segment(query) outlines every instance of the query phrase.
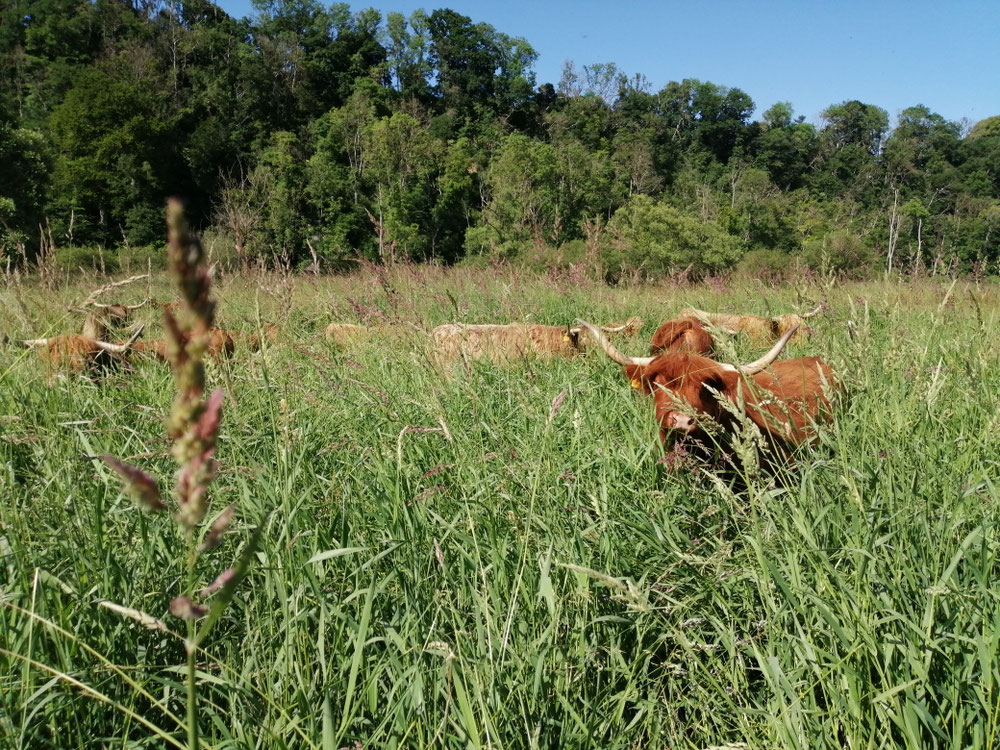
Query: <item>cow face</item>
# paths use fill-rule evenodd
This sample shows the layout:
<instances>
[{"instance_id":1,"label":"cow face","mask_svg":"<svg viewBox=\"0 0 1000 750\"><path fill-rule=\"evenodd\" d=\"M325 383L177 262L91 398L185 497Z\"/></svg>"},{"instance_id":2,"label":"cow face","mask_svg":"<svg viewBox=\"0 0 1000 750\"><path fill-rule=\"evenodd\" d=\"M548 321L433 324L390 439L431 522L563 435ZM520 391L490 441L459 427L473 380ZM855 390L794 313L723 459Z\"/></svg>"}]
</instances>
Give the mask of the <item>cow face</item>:
<instances>
[{"instance_id":1,"label":"cow face","mask_svg":"<svg viewBox=\"0 0 1000 750\"><path fill-rule=\"evenodd\" d=\"M576 350L582 350L583 346L582 339L582 329L578 327L573 327L567 326L562 335L562 341Z\"/></svg>"},{"instance_id":2,"label":"cow face","mask_svg":"<svg viewBox=\"0 0 1000 750\"><path fill-rule=\"evenodd\" d=\"M656 417L661 429L661 437L666 438L667 433L693 435L701 431L702 421L705 417L717 418L721 410L718 404L716 393L727 391L726 375L735 374L725 372L712 360L692 354L678 352L661 355L647 365L639 364L625 365L625 374L632 388L653 397Z\"/></svg>"}]
</instances>

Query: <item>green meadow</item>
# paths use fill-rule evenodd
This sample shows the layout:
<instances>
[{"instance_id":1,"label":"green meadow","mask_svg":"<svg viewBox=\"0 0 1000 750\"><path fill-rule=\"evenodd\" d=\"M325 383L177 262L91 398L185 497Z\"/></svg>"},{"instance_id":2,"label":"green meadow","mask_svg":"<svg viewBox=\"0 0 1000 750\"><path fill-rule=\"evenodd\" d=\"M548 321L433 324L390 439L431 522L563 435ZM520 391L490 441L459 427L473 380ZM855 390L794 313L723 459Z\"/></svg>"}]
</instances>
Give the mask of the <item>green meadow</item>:
<instances>
[{"instance_id":1,"label":"green meadow","mask_svg":"<svg viewBox=\"0 0 1000 750\"><path fill-rule=\"evenodd\" d=\"M344 276L224 275L214 285L220 326L250 334L276 322L278 340L209 365L208 381L226 392L210 518L235 502L238 516L222 545L199 560L199 586L210 582L262 530L249 572L197 658L201 742L210 748L622 748L994 748L1000 736L1000 286L945 278L841 283L820 278L775 288L747 280L698 285L602 285L583 279L515 270L402 266ZM163 424L175 387L168 366L149 359L102 378L58 377L35 352L8 343L0 352L0 748L183 748L185 658L182 624L167 613L184 573L183 547L171 515L141 512L97 455L111 453L171 484L174 469ZM757 476L738 493L690 460L665 461L649 399L634 393L618 367L597 350L568 359L457 363L443 370L429 359L426 331L441 323L614 321L637 315L646 321L638 338L617 341L628 354L645 355L655 326L684 307L768 315L806 310L823 302L811 339L790 345L788 356L818 355L832 364L844 388L833 420L779 483ZM73 309L107 278L81 278L54 288L10 276L0 290L0 329L14 340L78 331L83 317ZM411 334L336 348L322 334L329 322L405 324ZM165 274L108 291L104 301L171 300L175 295ZM740 338L723 343L720 359L753 360L762 350ZM157 307L137 310L146 339L163 335ZM166 626L146 628L136 611Z\"/></svg>"}]
</instances>

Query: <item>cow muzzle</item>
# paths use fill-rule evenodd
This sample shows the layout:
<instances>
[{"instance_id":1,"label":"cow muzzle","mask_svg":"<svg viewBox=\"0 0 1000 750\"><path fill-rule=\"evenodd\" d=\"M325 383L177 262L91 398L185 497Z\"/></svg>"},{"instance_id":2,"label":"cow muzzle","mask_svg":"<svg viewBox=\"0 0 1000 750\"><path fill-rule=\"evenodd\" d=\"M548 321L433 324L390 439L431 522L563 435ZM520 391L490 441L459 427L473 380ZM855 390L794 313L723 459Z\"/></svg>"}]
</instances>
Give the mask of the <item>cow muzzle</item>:
<instances>
[{"instance_id":1,"label":"cow muzzle","mask_svg":"<svg viewBox=\"0 0 1000 750\"><path fill-rule=\"evenodd\" d=\"M661 419L661 425L665 429L687 434L694 432L697 428L697 420L683 413L671 411L663 415Z\"/></svg>"}]
</instances>

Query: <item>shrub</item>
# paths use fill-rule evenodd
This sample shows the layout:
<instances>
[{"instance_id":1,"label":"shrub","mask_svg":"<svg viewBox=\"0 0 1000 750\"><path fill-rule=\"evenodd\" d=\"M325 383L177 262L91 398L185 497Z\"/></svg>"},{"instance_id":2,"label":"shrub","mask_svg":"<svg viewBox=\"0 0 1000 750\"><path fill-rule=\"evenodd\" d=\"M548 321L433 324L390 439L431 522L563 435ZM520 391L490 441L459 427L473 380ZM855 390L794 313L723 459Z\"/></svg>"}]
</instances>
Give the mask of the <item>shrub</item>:
<instances>
[{"instance_id":1,"label":"shrub","mask_svg":"<svg viewBox=\"0 0 1000 750\"><path fill-rule=\"evenodd\" d=\"M222 269L233 270L240 268L240 259L236 250L234 238L230 232L216 227L211 227L202 233L201 237L203 245L208 255L209 264L218 264ZM163 256L162 249L159 255Z\"/></svg>"},{"instance_id":2,"label":"shrub","mask_svg":"<svg viewBox=\"0 0 1000 750\"><path fill-rule=\"evenodd\" d=\"M802 262L799 257L779 250L769 249L757 249L748 252L740 261L737 267L737 272L740 276L757 279L768 284L776 284L800 276L802 271Z\"/></svg>"},{"instance_id":3,"label":"shrub","mask_svg":"<svg viewBox=\"0 0 1000 750\"><path fill-rule=\"evenodd\" d=\"M483 256L489 258L501 258L509 260L522 255L531 253L535 248L535 243L529 240L507 239L503 240L492 226L477 226L466 229L464 246L469 260L476 256Z\"/></svg>"},{"instance_id":4,"label":"shrub","mask_svg":"<svg viewBox=\"0 0 1000 750\"><path fill-rule=\"evenodd\" d=\"M119 270L118 258L116 253L97 246L68 246L55 248L53 259L58 269L66 273L75 273L79 271L109 273L113 273Z\"/></svg>"},{"instance_id":5,"label":"shrub","mask_svg":"<svg viewBox=\"0 0 1000 750\"><path fill-rule=\"evenodd\" d=\"M825 274L830 273L856 279L866 278L880 265L874 252L857 236L846 232L832 232L819 239L806 242L802 257L803 261L812 269Z\"/></svg>"},{"instance_id":6,"label":"shrub","mask_svg":"<svg viewBox=\"0 0 1000 750\"><path fill-rule=\"evenodd\" d=\"M740 259L741 251L737 240L728 234L713 220L706 220L644 195L635 195L615 213L608 226L609 234L615 238L606 243L602 251L602 259L610 277L616 277L633 270L640 270L645 276L658 276L680 271L690 267L692 275L696 277L730 268Z\"/></svg>"},{"instance_id":7,"label":"shrub","mask_svg":"<svg viewBox=\"0 0 1000 750\"><path fill-rule=\"evenodd\" d=\"M586 259L586 243L582 240L573 240L556 247L546 246L538 249L532 242L530 247L523 247L516 260L516 265L535 271L548 272L554 270L564 270Z\"/></svg>"},{"instance_id":8,"label":"shrub","mask_svg":"<svg viewBox=\"0 0 1000 750\"><path fill-rule=\"evenodd\" d=\"M162 247L153 245L139 245L119 248L116 254L116 262L119 269L126 273L141 272L149 268L153 270L166 270L166 264L165 255Z\"/></svg>"}]
</instances>

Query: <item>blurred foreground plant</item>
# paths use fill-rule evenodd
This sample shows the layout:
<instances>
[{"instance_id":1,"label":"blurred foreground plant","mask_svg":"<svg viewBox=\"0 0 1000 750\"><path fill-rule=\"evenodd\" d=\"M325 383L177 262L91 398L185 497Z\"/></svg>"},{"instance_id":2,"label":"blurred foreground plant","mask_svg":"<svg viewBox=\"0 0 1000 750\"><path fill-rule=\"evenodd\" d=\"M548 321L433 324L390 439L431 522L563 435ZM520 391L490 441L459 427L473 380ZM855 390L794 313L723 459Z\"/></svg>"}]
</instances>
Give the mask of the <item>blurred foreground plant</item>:
<instances>
[{"instance_id":1,"label":"blurred foreground plant","mask_svg":"<svg viewBox=\"0 0 1000 750\"><path fill-rule=\"evenodd\" d=\"M173 493L180 535L185 551L185 570L180 594L170 602L170 614L186 622L187 686L187 746L192 750L198 747L196 656L199 648L235 593L236 587L245 574L264 525L259 525L235 565L219 573L209 585L198 591L197 563L202 553L219 546L236 513L234 504L225 508L205 531L202 523L208 511L208 489L215 476L216 463L214 458L222 413L223 390L217 389L205 400L205 370L203 362L215 313L215 302L210 297L211 277L204 265L204 251L198 239L189 234L181 203L171 198L167 207L169 272L179 287L183 310L178 320L167 308L164 313L168 342L168 352L177 390L166 426L177 469ZM142 508L153 513L167 509L156 480L144 471L105 454L101 458L122 477L128 491Z\"/></svg>"}]
</instances>

